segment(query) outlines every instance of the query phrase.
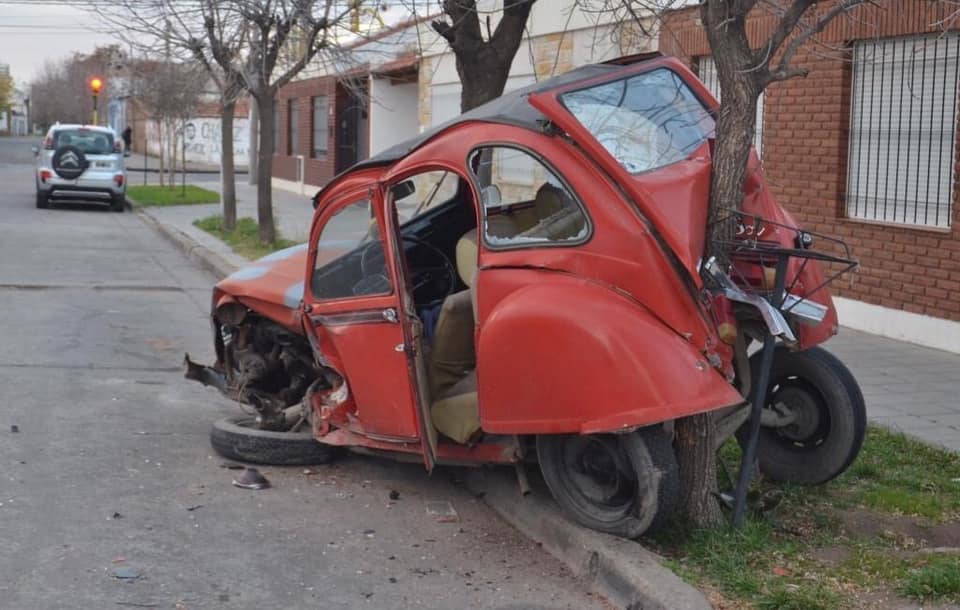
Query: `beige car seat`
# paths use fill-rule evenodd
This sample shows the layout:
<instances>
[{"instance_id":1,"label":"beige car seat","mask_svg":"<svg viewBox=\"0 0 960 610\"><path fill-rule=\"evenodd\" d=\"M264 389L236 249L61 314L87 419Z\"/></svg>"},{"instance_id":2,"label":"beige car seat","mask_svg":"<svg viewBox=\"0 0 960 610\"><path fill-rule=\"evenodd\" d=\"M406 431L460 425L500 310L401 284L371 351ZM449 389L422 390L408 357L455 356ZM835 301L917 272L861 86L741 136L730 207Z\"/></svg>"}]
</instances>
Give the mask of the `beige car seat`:
<instances>
[{"instance_id":1,"label":"beige car seat","mask_svg":"<svg viewBox=\"0 0 960 610\"><path fill-rule=\"evenodd\" d=\"M477 230L471 230L460 239L456 247L456 263L458 273L469 289L448 296L442 305L431 345L427 367L432 398L431 415L433 423L439 432L459 443L466 443L480 430L477 395L475 333L475 299L473 287L477 268Z\"/></svg>"}]
</instances>

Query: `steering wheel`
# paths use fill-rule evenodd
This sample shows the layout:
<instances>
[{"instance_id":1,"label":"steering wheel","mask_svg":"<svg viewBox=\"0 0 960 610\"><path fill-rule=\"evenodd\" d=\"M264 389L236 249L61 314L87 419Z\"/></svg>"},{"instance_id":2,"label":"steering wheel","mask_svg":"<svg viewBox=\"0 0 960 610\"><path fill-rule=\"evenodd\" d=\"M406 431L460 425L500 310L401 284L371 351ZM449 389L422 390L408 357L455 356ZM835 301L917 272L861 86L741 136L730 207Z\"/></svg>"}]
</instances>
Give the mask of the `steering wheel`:
<instances>
[{"instance_id":1,"label":"steering wheel","mask_svg":"<svg viewBox=\"0 0 960 610\"><path fill-rule=\"evenodd\" d=\"M420 266L412 271L410 279L415 304L418 309L433 307L442 303L444 299L455 291L457 283L457 271L450 259L437 247L419 238L412 236L401 236L401 242L412 244L426 252L435 260L433 265ZM386 267L382 241L377 240L369 243L361 252L360 266L363 277L354 287L354 293L366 294L365 287L375 285L382 287L384 282L389 283L385 275ZM443 282L444 289L440 298L431 298L431 293L437 294L433 288L439 280Z\"/></svg>"}]
</instances>

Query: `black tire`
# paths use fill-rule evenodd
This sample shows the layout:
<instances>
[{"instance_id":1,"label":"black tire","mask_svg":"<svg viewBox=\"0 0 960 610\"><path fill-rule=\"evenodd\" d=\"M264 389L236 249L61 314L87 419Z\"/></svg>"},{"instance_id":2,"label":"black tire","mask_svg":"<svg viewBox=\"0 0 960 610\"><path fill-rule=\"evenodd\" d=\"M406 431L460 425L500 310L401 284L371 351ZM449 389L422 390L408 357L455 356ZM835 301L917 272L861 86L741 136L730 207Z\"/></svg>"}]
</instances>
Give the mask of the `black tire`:
<instances>
[{"instance_id":1,"label":"black tire","mask_svg":"<svg viewBox=\"0 0 960 610\"><path fill-rule=\"evenodd\" d=\"M335 456L337 448L329 445L322 444L314 439L311 431L289 433L261 430L253 428L254 418L246 415L226 417L213 423L210 435L211 446L222 456L242 462L275 465L308 465L329 463Z\"/></svg>"},{"instance_id":2,"label":"black tire","mask_svg":"<svg viewBox=\"0 0 960 610\"><path fill-rule=\"evenodd\" d=\"M774 356L766 407L771 407L777 400L804 416L797 423L781 428L761 428L757 448L757 456L761 472L772 480L808 485L816 485L828 482L843 473L857 457L864 441L867 423L865 403L859 386L848 368L831 353L818 346L794 353L779 345ZM737 434L741 446L746 446L748 423ZM758 353L752 358L753 378L757 378L760 358Z\"/></svg>"},{"instance_id":3,"label":"black tire","mask_svg":"<svg viewBox=\"0 0 960 610\"><path fill-rule=\"evenodd\" d=\"M670 438L659 425L622 435L542 435L537 438L537 454L543 476L554 498L574 521L592 529L627 538L635 538L658 529L673 517L679 498L679 471Z\"/></svg>"},{"instance_id":4,"label":"black tire","mask_svg":"<svg viewBox=\"0 0 960 610\"><path fill-rule=\"evenodd\" d=\"M110 209L114 212L122 213L125 209L125 196L122 195L118 197L112 197L110 205Z\"/></svg>"},{"instance_id":5,"label":"black tire","mask_svg":"<svg viewBox=\"0 0 960 610\"><path fill-rule=\"evenodd\" d=\"M49 206L49 194L41 191L37 189L36 196L36 207L39 209L47 209Z\"/></svg>"}]
</instances>

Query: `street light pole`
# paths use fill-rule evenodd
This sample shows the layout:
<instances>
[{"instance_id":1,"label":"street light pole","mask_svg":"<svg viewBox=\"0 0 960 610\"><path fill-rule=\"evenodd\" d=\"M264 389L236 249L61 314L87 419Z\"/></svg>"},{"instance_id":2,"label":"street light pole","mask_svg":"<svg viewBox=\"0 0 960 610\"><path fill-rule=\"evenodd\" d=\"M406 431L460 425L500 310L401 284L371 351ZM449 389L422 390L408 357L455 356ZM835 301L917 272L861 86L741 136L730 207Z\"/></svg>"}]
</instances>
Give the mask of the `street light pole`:
<instances>
[{"instance_id":1,"label":"street light pole","mask_svg":"<svg viewBox=\"0 0 960 610\"><path fill-rule=\"evenodd\" d=\"M102 80L98 77L94 77L88 82L92 93L93 105L92 125L98 125L98 96L102 88L103 84Z\"/></svg>"}]
</instances>

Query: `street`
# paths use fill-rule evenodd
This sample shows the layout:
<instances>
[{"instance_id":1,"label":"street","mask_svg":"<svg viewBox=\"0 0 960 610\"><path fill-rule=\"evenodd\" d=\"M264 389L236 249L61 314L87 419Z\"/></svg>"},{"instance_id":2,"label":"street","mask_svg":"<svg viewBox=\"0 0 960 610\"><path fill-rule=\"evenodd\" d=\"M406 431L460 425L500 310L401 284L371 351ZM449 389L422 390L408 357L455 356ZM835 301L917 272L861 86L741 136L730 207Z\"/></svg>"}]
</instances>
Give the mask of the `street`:
<instances>
[{"instance_id":1,"label":"street","mask_svg":"<svg viewBox=\"0 0 960 610\"><path fill-rule=\"evenodd\" d=\"M225 469L207 442L210 422L238 409L212 389L184 380L180 366L185 352L205 363L213 358L208 315L210 291L214 281L132 213L117 214L89 204L35 209L30 139L1 138L0 147L0 301L4 312L0 327L0 608L28 609L153 607L160 608L580 608L607 607L601 599L587 595L566 568L493 514L463 487L455 470L439 469L430 476L419 466L348 455L329 467L260 468L274 488L260 491L241 490L230 483L237 471ZM424 510L427 502L449 502L459 514L459 523L439 523Z\"/></svg>"}]
</instances>

